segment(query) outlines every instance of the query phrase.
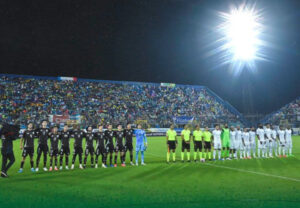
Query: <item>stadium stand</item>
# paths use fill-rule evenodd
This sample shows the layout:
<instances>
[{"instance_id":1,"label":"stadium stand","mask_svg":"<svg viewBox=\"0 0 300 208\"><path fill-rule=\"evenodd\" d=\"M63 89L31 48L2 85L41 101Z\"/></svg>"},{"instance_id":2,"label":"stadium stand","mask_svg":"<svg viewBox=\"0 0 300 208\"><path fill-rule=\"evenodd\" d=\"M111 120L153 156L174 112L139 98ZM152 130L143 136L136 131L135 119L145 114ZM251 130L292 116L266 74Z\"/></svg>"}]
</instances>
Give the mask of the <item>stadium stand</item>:
<instances>
[{"instance_id":1,"label":"stadium stand","mask_svg":"<svg viewBox=\"0 0 300 208\"><path fill-rule=\"evenodd\" d=\"M291 127L299 127L300 125L300 97L299 97L293 101L292 102L287 104L278 110L268 115L264 118L262 119L261 123L271 123L275 125L291 125Z\"/></svg>"},{"instance_id":2,"label":"stadium stand","mask_svg":"<svg viewBox=\"0 0 300 208\"><path fill-rule=\"evenodd\" d=\"M65 115L76 116L80 115L82 127L88 124L111 123L115 125L119 123L123 124L136 122L138 120L146 121L149 127L168 127L173 121L173 117L184 116L188 116L193 118L193 122L199 122L202 126L206 125L210 127L216 123L231 123L243 125L247 122L240 113L227 102L223 100L206 87L201 86L132 82L111 81L56 77L49 77L18 75L4 74L0 74L0 120L9 122L20 117L21 124L25 124L28 119L37 123L44 119L48 119L48 115Z\"/></svg>"}]
</instances>

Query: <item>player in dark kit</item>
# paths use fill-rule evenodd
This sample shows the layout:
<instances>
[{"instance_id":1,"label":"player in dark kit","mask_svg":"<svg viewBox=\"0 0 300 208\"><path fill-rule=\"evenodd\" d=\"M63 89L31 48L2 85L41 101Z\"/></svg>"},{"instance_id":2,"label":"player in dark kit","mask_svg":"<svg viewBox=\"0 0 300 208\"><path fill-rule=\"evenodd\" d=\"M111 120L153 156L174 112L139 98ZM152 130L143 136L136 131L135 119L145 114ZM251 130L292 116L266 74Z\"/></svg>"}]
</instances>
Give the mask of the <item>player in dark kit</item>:
<instances>
[{"instance_id":1,"label":"player in dark kit","mask_svg":"<svg viewBox=\"0 0 300 208\"><path fill-rule=\"evenodd\" d=\"M36 134L34 130L33 129L33 123L31 122L29 122L27 128L22 135L21 141L20 144L20 149L23 150L22 155L21 167L20 168L18 172L21 173L23 172L23 168L27 155L29 155L30 159L31 171L34 172L35 172L34 165L33 157L34 153L34 139L36 136Z\"/></svg>"},{"instance_id":2,"label":"player in dark kit","mask_svg":"<svg viewBox=\"0 0 300 208\"><path fill-rule=\"evenodd\" d=\"M112 129L112 125L110 124L109 123L108 128L105 132L106 148L107 152L109 153L110 163L110 167L114 167L114 165L112 163L112 159L114 151L114 145L113 141L114 133Z\"/></svg>"},{"instance_id":3,"label":"player in dark kit","mask_svg":"<svg viewBox=\"0 0 300 208\"><path fill-rule=\"evenodd\" d=\"M50 166L49 171L52 171L53 169L53 165L52 167L53 161L53 157L55 160L55 165L54 170L56 171L58 170L57 165L58 149L58 145L60 137L60 133L58 131L58 126L54 126L51 133L49 134L51 146L50 149Z\"/></svg>"},{"instance_id":4,"label":"player in dark kit","mask_svg":"<svg viewBox=\"0 0 300 208\"><path fill-rule=\"evenodd\" d=\"M68 129L68 125L64 125L63 131L61 131L60 136L61 143L60 152L60 170L64 169L63 168L63 158L65 155L65 169L68 170L69 168L68 164L69 160L70 148L69 143L71 135L71 133Z\"/></svg>"},{"instance_id":5,"label":"player in dark kit","mask_svg":"<svg viewBox=\"0 0 300 208\"><path fill-rule=\"evenodd\" d=\"M44 160L44 165L43 170L45 171L49 170L46 168L48 149L48 142L50 130L47 126L48 122L45 120L43 120L42 123L42 127L36 130L36 132L38 139L37 157L36 164L36 170L34 171L38 172L39 170L39 166L40 158L43 152Z\"/></svg>"},{"instance_id":6,"label":"player in dark kit","mask_svg":"<svg viewBox=\"0 0 300 208\"><path fill-rule=\"evenodd\" d=\"M94 148L93 143L94 139L94 135L92 131L93 130L92 126L88 126L87 131L86 135L85 133L86 143L85 153L84 164L84 168L86 168L87 158L90 153L91 159L91 167L94 167Z\"/></svg>"},{"instance_id":7,"label":"player in dark kit","mask_svg":"<svg viewBox=\"0 0 300 208\"><path fill-rule=\"evenodd\" d=\"M82 141L85 136L85 132L84 132L81 130L80 130L78 125L76 125L75 124L74 129L72 133L72 137L75 139L74 146L74 151L72 160L72 164L71 169L74 169L74 166L77 154L79 157L79 164L80 162L79 168L82 169L83 169L82 162L82 156L83 150L82 145Z\"/></svg>"},{"instance_id":8,"label":"player in dark kit","mask_svg":"<svg viewBox=\"0 0 300 208\"><path fill-rule=\"evenodd\" d=\"M105 147L105 132L103 130L103 126L101 125L99 125L98 130L99 131L94 134L94 138L96 139L96 153L95 168L98 168L98 159L101 154L102 158L102 167L104 168L108 167L106 165L106 155L107 153Z\"/></svg>"},{"instance_id":9,"label":"player in dark kit","mask_svg":"<svg viewBox=\"0 0 300 208\"><path fill-rule=\"evenodd\" d=\"M117 161L118 153L120 153L121 166L125 167L125 160L124 162L125 154L125 148L123 144L124 136L124 131L122 129L122 125L118 125L118 127L117 131L114 132L115 136L116 145L115 146L115 162L114 167L117 167Z\"/></svg>"},{"instance_id":10,"label":"player in dark kit","mask_svg":"<svg viewBox=\"0 0 300 208\"><path fill-rule=\"evenodd\" d=\"M132 141L134 130L132 129L130 124L127 124L127 128L125 129L124 130L125 142L125 146L124 161L125 163L126 157L126 152L129 151L130 155L130 164L133 166L134 165L133 160L133 143Z\"/></svg>"}]
</instances>

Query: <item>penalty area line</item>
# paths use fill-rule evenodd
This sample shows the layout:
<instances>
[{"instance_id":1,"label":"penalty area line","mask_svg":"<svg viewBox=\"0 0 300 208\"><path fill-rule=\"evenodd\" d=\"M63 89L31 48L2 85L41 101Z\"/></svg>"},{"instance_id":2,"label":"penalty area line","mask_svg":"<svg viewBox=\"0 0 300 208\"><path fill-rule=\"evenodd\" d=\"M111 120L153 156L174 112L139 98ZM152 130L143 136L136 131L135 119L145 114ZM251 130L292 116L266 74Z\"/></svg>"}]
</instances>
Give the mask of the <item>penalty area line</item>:
<instances>
[{"instance_id":1,"label":"penalty area line","mask_svg":"<svg viewBox=\"0 0 300 208\"><path fill-rule=\"evenodd\" d=\"M253 174L265 176L277 178L285 180L293 181L298 182L300 182L300 179L291 178L283 176L274 175L272 174L264 173L253 171L251 171L243 169L235 168L219 165L211 164L207 163L203 163L203 165L226 169L233 170L241 172L251 173Z\"/></svg>"},{"instance_id":2,"label":"penalty area line","mask_svg":"<svg viewBox=\"0 0 300 208\"><path fill-rule=\"evenodd\" d=\"M243 172L259 175L270 177L277 178L285 180L293 181L298 182L300 182L300 179L292 178L287 177L283 176L276 175L265 173L253 171L242 169L229 167L227 166L213 164L207 163L201 163L201 165L212 166L212 167L221 168ZM162 156L157 154L149 153L147 154L154 156L158 158L165 158Z\"/></svg>"}]
</instances>

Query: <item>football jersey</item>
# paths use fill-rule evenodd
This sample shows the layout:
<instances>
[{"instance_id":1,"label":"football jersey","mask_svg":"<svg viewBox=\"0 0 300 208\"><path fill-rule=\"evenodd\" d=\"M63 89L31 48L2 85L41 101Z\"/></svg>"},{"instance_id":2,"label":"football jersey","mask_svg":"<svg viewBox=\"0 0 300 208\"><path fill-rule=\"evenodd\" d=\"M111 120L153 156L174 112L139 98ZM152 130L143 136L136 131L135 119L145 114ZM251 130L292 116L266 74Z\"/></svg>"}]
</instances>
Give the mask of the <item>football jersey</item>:
<instances>
[{"instance_id":1,"label":"football jersey","mask_svg":"<svg viewBox=\"0 0 300 208\"><path fill-rule=\"evenodd\" d=\"M116 144L121 145L123 145L124 131L122 130L120 131L116 131L114 132Z\"/></svg>"},{"instance_id":2,"label":"football jersey","mask_svg":"<svg viewBox=\"0 0 300 208\"><path fill-rule=\"evenodd\" d=\"M271 133L272 135L272 132L270 128L267 128L263 131L265 131L265 136L266 134L267 139L271 140L272 138Z\"/></svg>"},{"instance_id":3,"label":"football jersey","mask_svg":"<svg viewBox=\"0 0 300 208\"><path fill-rule=\"evenodd\" d=\"M285 130L278 130L279 139L281 142L285 141Z\"/></svg>"},{"instance_id":4,"label":"football jersey","mask_svg":"<svg viewBox=\"0 0 300 208\"><path fill-rule=\"evenodd\" d=\"M70 131L63 131L60 133L61 147L69 147L69 142L71 135Z\"/></svg>"},{"instance_id":5,"label":"football jersey","mask_svg":"<svg viewBox=\"0 0 300 208\"><path fill-rule=\"evenodd\" d=\"M105 136L106 144L109 145L113 145L113 141L114 133L112 130L106 130L105 132Z\"/></svg>"},{"instance_id":6,"label":"football jersey","mask_svg":"<svg viewBox=\"0 0 300 208\"><path fill-rule=\"evenodd\" d=\"M256 132L256 133L259 137L260 142L261 141L265 141L265 133L264 129L260 128L258 128Z\"/></svg>"},{"instance_id":7,"label":"football jersey","mask_svg":"<svg viewBox=\"0 0 300 208\"><path fill-rule=\"evenodd\" d=\"M235 137L236 141L241 141L242 137L242 131L240 130L236 130L236 136Z\"/></svg>"},{"instance_id":8,"label":"football jersey","mask_svg":"<svg viewBox=\"0 0 300 208\"><path fill-rule=\"evenodd\" d=\"M22 137L24 140L24 148L32 147L33 149L34 145L34 139L36 136L36 134L34 130L25 130L22 136Z\"/></svg>"},{"instance_id":9,"label":"football jersey","mask_svg":"<svg viewBox=\"0 0 300 208\"><path fill-rule=\"evenodd\" d=\"M58 149L58 142L60 138L60 136L59 131L58 133L54 134L56 133L50 133L49 138L50 136L51 149L56 149L54 150Z\"/></svg>"},{"instance_id":10,"label":"football jersey","mask_svg":"<svg viewBox=\"0 0 300 208\"><path fill-rule=\"evenodd\" d=\"M82 147L82 141L84 136L85 138L85 132L82 132L84 131L77 129L79 130L75 130L71 133L73 138L75 139L74 144L75 147Z\"/></svg>"},{"instance_id":11,"label":"football jersey","mask_svg":"<svg viewBox=\"0 0 300 208\"><path fill-rule=\"evenodd\" d=\"M182 130L181 135L183 135L184 142L185 141L187 141L187 143L190 139L190 134L191 134L190 130L184 130L186 129Z\"/></svg>"},{"instance_id":12,"label":"football jersey","mask_svg":"<svg viewBox=\"0 0 300 208\"><path fill-rule=\"evenodd\" d=\"M86 141L86 148L89 147L93 147L94 135L92 131L88 131L85 135Z\"/></svg>"},{"instance_id":13,"label":"football jersey","mask_svg":"<svg viewBox=\"0 0 300 208\"><path fill-rule=\"evenodd\" d=\"M251 143L255 143L255 139L256 135L255 131L251 131L249 132L250 136L250 141Z\"/></svg>"},{"instance_id":14,"label":"football jersey","mask_svg":"<svg viewBox=\"0 0 300 208\"><path fill-rule=\"evenodd\" d=\"M249 132L243 132L242 137L245 144L246 144L250 143L250 136Z\"/></svg>"},{"instance_id":15,"label":"football jersey","mask_svg":"<svg viewBox=\"0 0 300 208\"><path fill-rule=\"evenodd\" d=\"M230 138L231 142L233 140L235 140L236 135L236 131L230 131Z\"/></svg>"},{"instance_id":16,"label":"football jersey","mask_svg":"<svg viewBox=\"0 0 300 208\"><path fill-rule=\"evenodd\" d=\"M124 133L125 139L127 144L132 144L132 140L134 131L133 129L124 129Z\"/></svg>"},{"instance_id":17,"label":"football jersey","mask_svg":"<svg viewBox=\"0 0 300 208\"><path fill-rule=\"evenodd\" d=\"M272 136L273 140L276 140L277 134L276 130L274 128L272 131Z\"/></svg>"},{"instance_id":18,"label":"football jersey","mask_svg":"<svg viewBox=\"0 0 300 208\"><path fill-rule=\"evenodd\" d=\"M47 145L47 142L49 138L50 129L48 128L40 128L36 130L36 133L38 137L38 143L41 145Z\"/></svg>"},{"instance_id":19,"label":"football jersey","mask_svg":"<svg viewBox=\"0 0 300 208\"><path fill-rule=\"evenodd\" d=\"M291 141L291 137L292 131L291 129L286 129L285 132L285 137L286 141Z\"/></svg>"},{"instance_id":20,"label":"football jersey","mask_svg":"<svg viewBox=\"0 0 300 208\"><path fill-rule=\"evenodd\" d=\"M175 141L176 140L176 136L177 134L175 130L173 130L169 129L166 133L167 137L168 135L168 140L171 141Z\"/></svg>"},{"instance_id":21,"label":"football jersey","mask_svg":"<svg viewBox=\"0 0 300 208\"><path fill-rule=\"evenodd\" d=\"M204 131L203 133L204 141L207 142L211 142L211 137L212 135L210 131Z\"/></svg>"},{"instance_id":22,"label":"football jersey","mask_svg":"<svg viewBox=\"0 0 300 208\"><path fill-rule=\"evenodd\" d=\"M104 147L105 143L105 132L103 131L101 132L96 132L94 135L95 140L96 138L96 143L97 147Z\"/></svg>"},{"instance_id":23,"label":"football jersey","mask_svg":"<svg viewBox=\"0 0 300 208\"><path fill-rule=\"evenodd\" d=\"M213 137L215 143L221 143L221 131L220 130L216 130L216 129L212 131Z\"/></svg>"}]
</instances>

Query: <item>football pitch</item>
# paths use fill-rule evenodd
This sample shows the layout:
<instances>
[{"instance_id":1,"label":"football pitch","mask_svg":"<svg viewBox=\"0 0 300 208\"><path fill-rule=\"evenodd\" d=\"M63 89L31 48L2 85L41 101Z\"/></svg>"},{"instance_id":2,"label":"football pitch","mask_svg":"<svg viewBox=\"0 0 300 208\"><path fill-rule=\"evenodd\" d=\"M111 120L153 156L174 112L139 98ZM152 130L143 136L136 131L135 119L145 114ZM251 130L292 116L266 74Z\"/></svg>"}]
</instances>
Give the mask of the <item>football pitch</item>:
<instances>
[{"instance_id":1,"label":"football pitch","mask_svg":"<svg viewBox=\"0 0 300 208\"><path fill-rule=\"evenodd\" d=\"M93 169L89 166L84 170L78 169L78 163L76 169L51 172L30 173L29 157L26 160L23 174L17 173L20 165L21 153L18 140L14 142L16 162L8 172L10 179L0 178L0 207L6 208L19 207L39 208L48 207L110 207L114 208L123 207L149 207L153 208L164 207L178 208L195 207L277 207L300 207L300 136L293 136L293 153L296 157L286 158L260 159L244 160L218 161L202 163L180 163L180 144L177 149L177 163L166 164L166 144L165 137L148 137L149 146L145 154L146 166L132 166L102 169L104 168ZM129 154L126 158L128 165Z\"/></svg>"}]
</instances>

